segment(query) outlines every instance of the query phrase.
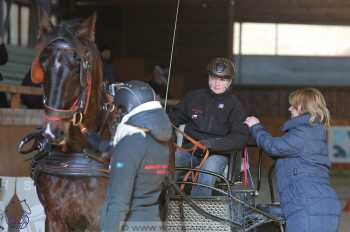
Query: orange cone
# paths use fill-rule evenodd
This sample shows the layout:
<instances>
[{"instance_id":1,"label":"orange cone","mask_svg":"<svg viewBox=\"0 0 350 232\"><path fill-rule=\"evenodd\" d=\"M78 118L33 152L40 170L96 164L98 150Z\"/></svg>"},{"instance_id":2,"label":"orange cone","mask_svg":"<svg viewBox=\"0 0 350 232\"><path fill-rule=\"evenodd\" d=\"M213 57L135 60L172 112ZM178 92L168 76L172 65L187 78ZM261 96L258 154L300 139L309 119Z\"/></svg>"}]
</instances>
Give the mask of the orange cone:
<instances>
[{"instance_id":1,"label":"orange cone","mask_svg":"<svg viewBox=\"0 0 350 232\"><path fill-rule=\"evenodd\" d=\"M346 204L343 210L345 212L350 213L350 199L349 199Z\"/></svg>"}]
</instances>

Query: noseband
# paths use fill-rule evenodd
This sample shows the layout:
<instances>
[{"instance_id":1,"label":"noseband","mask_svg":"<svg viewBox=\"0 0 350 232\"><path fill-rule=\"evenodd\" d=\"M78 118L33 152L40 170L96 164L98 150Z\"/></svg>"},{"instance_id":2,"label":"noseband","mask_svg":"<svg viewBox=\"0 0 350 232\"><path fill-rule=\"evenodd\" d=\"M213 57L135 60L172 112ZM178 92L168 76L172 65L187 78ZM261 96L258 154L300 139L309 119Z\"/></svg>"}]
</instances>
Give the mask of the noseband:
<instances>
[{"instance_id":1,"label":"noseband","mask_svg":"<svg viewBox=\"0 0 350 232\"><path fill-rule=\"evenodd\" d=\"M45 118L47 122L57 121L64 120L70 120L74 126L81 126L89 105L92 89L91 63L90 60L91 56L89 52L85 49L77 49L76 51L78 54L80 61L80 68L79 72L80 86L81 88L79 96L73 103L69 109L61 109L50 106L47 103L47 96L44 95ZM83 44L70 32L65 29L68 33L72 35L71 38L73 38L72 44L76 45L77 48L84 48ZM65 36L55 38L49 42L46 46L47 47L59 40L70 42Z\"/></svg>"}]
</instances>

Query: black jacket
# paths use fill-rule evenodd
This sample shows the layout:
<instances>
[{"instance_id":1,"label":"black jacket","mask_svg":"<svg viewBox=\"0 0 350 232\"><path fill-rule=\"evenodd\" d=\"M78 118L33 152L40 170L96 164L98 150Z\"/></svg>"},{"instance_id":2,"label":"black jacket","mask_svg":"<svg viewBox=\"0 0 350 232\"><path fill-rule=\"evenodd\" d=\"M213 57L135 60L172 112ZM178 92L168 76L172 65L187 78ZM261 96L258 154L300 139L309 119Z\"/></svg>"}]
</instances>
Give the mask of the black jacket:
<instances>
[{"instance_id":1,"label":"black jacket","mask_svg":"<svg viewBox=\"0 0 350 232\"><path fill-rule=\"evenodd\" d=\"M133 225L129 223L153 223L161 221L160 208L161 210L161 197L167 186L168 165L170 152L168 143L172 135L172 130L170 122L166 114L163 109L156 109L148 111L142 112L131 117L125 124L135 126L141 128L145 128L149 130L145 135L138 133L123 137L112 149L112 154L110 180L107 192L107 200L102 213L101 224L103 232L115 231L119 231L120 224Z\"/></svg>"},{"instance_id":2,"label":"black jacket","mask_svg":"<svg viewBox=\"0 0 350 232\"><path fill-rule=\"evenodd\" d=\"M8 59L8 55L7 50L5 44L0 44L0 65L3 65L7 63ZM10 107L10 106L7 100L6 94L2 92L0 92L0 108L6 107L4 108ZM0 72L0 81L3 80L2 74Z\"/></svg>"},{"instance_id":3,"label":"black jacket","mask_svg":"<svg viewBox=\"0 0 350 232\"><path fill-rule=\"evenodd\" d=\"M212 151L222 154L227 154L234 150L238 150L243 148L247 141L249 132L247 127L243 123L246 117L246 115L238 99L229 90L224 93L219 95L215 94L209 89L200 89L188 93L182 101L169 112L169 116L175 127L186 123L185 132L195 139L200 141ZM184 146L186 147L190 146L188 141L184 141Z\"/></svg>"}]
</instances>

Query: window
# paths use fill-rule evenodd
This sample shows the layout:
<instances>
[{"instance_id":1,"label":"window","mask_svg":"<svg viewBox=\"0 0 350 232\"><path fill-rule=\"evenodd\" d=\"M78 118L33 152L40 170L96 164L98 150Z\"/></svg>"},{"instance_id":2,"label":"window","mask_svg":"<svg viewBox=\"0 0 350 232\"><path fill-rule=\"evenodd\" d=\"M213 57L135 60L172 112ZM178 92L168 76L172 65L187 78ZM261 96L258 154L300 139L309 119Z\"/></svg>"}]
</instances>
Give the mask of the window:
<instances>
[{"instance_id":1,"label":"window","mask_svg":"<svg viewBox=\"0 0 350 232\"><path fill-rule=\"evenodd\" d=\"M29 40L29 36L30 30L29 32L30 25L29 27L30 17L30 12L29 7L21 7L21 12L20 10L21 18L20 16L21 21L20 25L21 27L20 32L21 38L20 42L21 46L28 46Z\"/></svg>"},{"instance_id":2,"label":"window","mask_svg":"<svg viewBox=\"0 0 350 232\"><path fill-rule=\"evenodd\" d=\"M29 42L29 37L30 33L29 29L31 20L30 19L30 15L31 11L29 6L19 4L15 3L12 3L10 8L9 21L9 27L7 33L8 43L12 45L22 46L27 47Z\"/></svg>"},{"instance_id":3,"label":"window","mask_svg":"<svg viewBox=\"0 0 350 232\"><path fill-rule=\"evenodd\" d=\"M298 56L350 56L350 26L311 25L290 24L268 23L234 23L234 54L239 55L275 55Z\"/></svg>"}]
</instances>

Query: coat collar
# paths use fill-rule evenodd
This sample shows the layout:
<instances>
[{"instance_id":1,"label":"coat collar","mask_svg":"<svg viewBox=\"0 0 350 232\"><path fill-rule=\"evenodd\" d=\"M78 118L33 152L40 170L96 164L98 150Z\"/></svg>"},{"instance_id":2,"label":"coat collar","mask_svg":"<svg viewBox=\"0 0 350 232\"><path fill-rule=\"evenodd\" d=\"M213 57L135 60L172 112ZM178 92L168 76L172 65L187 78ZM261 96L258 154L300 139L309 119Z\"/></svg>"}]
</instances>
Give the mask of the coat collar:
<instances>
[{"instance_id":1,"label":"coat collar","mask_svg":"<svg viewBox=\"0 0 350 232\"><path fill-rule=\"evenodd\" d=\"M309 123L310 115L308 114L305 114L298 116L291 119L284 123L283 128L282 126L282 131L284 132L301 125L307 125L311 123Z\"/></svg>"}]
</instances>

